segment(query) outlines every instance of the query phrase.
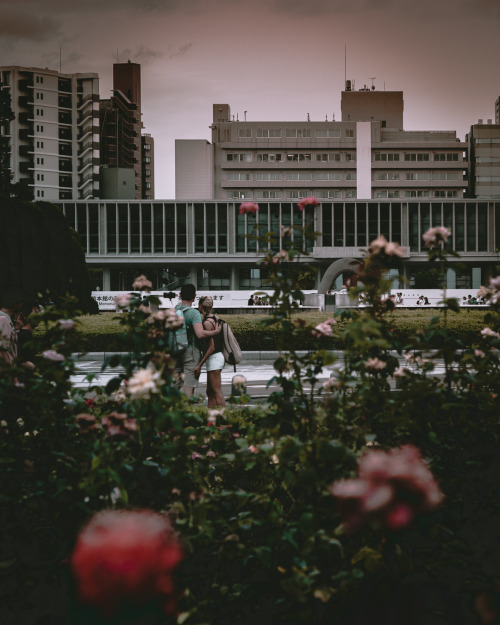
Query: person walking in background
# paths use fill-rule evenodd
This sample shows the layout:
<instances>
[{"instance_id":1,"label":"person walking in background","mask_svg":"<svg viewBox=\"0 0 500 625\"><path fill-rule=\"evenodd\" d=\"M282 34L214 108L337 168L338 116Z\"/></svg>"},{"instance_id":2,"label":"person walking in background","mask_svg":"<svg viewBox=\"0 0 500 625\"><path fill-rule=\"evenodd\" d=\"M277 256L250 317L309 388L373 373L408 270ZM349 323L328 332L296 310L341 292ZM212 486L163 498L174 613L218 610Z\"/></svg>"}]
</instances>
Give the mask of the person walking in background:
<instances>
[{"instance_id":1,"label":"person walking in background","mask_svg":"<svg viewBox=\"0 0 500 625\"><path fill-rule=\"evenodd\" d=\"M22 293L17 289L6 289L0 297L0 367L10 365L13 363L18 354L17 343L17 334L15 324L15 317L22 309L24 303Z\"/></svg>"},{"instance_id":2,"label":"person walking in background","mask_svg":"<svg viewBox=\"0 0 500 625\"><path fill-rule=\"evenodd\" d=\"M221 332L221 325L217 324L213 330L205 330L203 326L201 314L198 309L191 307L196 297L196 287L192 284L186 284L181 287L180 295L181 303L174 308L183 312L186 328L188 345L178 362L176 368L178 373L184 376L181 389L188 397L191 397L198 385L199 374L197 378L194 371L201 359L201 354L199 340L213 337Z\"/></svg>"},{"instance_id":3,"label":"person walking in background","mask_svg":"<svg viewBox=\"0 0 500 625\"><path fill-rule=\"evenodd\" d=\"M201 344L203 353L203 357L194 370L197 380L201 373L202 366L206 361L207 379L207 403L208 407L221 407L225 406L225 400L222 391L222 387L221 372L224 367L224 357L222 351L222 335L220 333L209 339L202 339ZM213 300L211 296L200 296L198 309L203 319L203 326L205 330L211 331L220 326L220 321L217 316L213 314Z\"/></svg>"}]
</instances>

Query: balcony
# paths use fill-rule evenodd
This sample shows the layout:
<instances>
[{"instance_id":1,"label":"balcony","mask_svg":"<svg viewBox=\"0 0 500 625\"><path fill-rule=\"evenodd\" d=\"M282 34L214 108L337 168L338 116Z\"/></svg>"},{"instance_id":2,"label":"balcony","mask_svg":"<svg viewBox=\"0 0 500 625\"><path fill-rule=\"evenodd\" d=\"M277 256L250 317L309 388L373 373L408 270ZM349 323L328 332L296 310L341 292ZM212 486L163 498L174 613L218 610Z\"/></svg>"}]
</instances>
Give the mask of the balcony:
<instances>
[{"instance_id":1,"label":"balcony","mask_svg":"<svg viewBox=\"0 0 500 625\"><path fill-rule=\"evenodd\" d=\"M22 108L26 108L30 105L34 105L33 93L29 96L19 96L18 101L19 107Z\"/></svg>"},{"instance_id":2,"label":"balcony","mask_svg":"<svg viewBox=\"0 0 500 625\"><path fill-rule=\"evenodd\" d=\"M29 76L31 77L21 79L19 80L18 85L19 91L28 91L28 89L32 89L34 85L33 76Z\"/></svg>"}]
</instances>

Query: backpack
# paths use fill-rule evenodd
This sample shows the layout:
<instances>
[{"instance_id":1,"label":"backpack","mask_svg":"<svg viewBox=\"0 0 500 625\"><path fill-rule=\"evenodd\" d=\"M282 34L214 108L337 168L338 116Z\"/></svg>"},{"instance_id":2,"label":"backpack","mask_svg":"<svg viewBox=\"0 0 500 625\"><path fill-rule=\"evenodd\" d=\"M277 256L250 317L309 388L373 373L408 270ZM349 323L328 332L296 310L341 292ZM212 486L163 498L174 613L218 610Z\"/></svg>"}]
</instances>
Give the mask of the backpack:
<instances>
[{"instance_id":1,"label":"backpack","mask_svg":"<svg viewBox=\"0 0 500 625\"><path fill-rule=\"evenodd\" d=\"M222 327L221 333L222 335L222 353L223 353L225 362L234 366L242 361L242 351L233 333L231 328L227 322L221 321Z\"/></svg>"},{"instance_id":2,"label":"backpack","mask_svg":"<svg viewBox=\"0 0 500 625\"><path fill-rule=\"evenodd\" d=\"M188 341L187 330L183 312L182 309L176 309L175 311L178 316L182 318L184 322L183 325L174 331L170 331L168 339L168 346L170 350L176 353L183 351L188 347Z\"/></svg>"}]
</instances>

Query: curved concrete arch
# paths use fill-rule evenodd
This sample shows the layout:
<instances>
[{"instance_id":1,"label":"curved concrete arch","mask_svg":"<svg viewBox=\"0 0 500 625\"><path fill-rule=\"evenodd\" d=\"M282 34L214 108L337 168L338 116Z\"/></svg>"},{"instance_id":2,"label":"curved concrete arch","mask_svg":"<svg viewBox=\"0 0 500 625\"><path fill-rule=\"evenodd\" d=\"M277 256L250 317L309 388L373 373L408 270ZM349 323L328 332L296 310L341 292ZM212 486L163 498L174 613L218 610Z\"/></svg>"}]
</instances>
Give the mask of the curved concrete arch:
<instances>
[{"instance_id":1,"label":"curved concrete arch","mask_svg":"<svg viewBox=\"0 0 500 625\"><path fill-rule=\"evenodd\" d=\"M339 259L333 262L327 269L322 279L318 288L318 294L326 294L327 292L332 286L337 277L342 274L347 272L357 274L359 273L359 269L360 261L353 258L346 258L342 259Z\"/></svg>"}]
</instances>

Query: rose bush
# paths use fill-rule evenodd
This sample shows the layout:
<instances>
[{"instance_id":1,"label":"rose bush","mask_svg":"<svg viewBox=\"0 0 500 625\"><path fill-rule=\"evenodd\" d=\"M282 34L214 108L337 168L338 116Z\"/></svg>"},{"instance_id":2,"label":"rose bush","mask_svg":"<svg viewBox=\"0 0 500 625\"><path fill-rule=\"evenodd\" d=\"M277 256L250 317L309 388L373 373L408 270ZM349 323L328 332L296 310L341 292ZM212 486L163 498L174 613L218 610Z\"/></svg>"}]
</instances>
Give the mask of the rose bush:
<instances>
[{"instance_id":1,"label":"rose bush","mask_svg":"<svg viewBox=\"0 0 500 625\"><path fill-rule=\"evenodd\" d=\"M448 329L456 312L444 293L445 307L419 332L400 336L394 330L393 305L387 300L388 270L400 267L400 245L377 237L360 261L358 285L349 290L354 299L363 290L366 306L337 312L334 319L312 325L299 315L298 258L308 251L314 238L310 211L297 209L303 224L291 226L286 239L267 232L265 264L274 290L269 317L258 324L275 329L279 356L274 363L279 389L265 406L249 406L244 398L234 398L224 411L212 411L188 401L177 388L171 337L177 319L153 312L133 293L120 301L121 349L104 363L105 368L121 367L104 389L90 382L89 391L71 387L79 336L75 301L62 299L39 316L47 331L34 339L38 359L33 373L14 365L0 380L0 434L2 547L0 601L3 623L72 622L159 622L193 625L267 622L332 624L412 621L407 608L417 602L423 611L435 609L435 595L454 624L469 617L475 594L491 593L498 554L495 537L500 516L497 479L500 407L498 281L494 276L487 285L492 305L487 319L468 350ZM319 383L320 372L337 358L326 346L335 337L345 346L342 362L334 367L328 384ZM448 251L440 244L428 252L444 273ZM314 348L300 355L296 348L306 336ZM177 612L171 612L174 583L179 593ZM89 600L99 614L85 612ZM444 364L440 371L433 364L437 357ZM68 571L76 572L74 591Z\"/></svg>"}]
</instances>

